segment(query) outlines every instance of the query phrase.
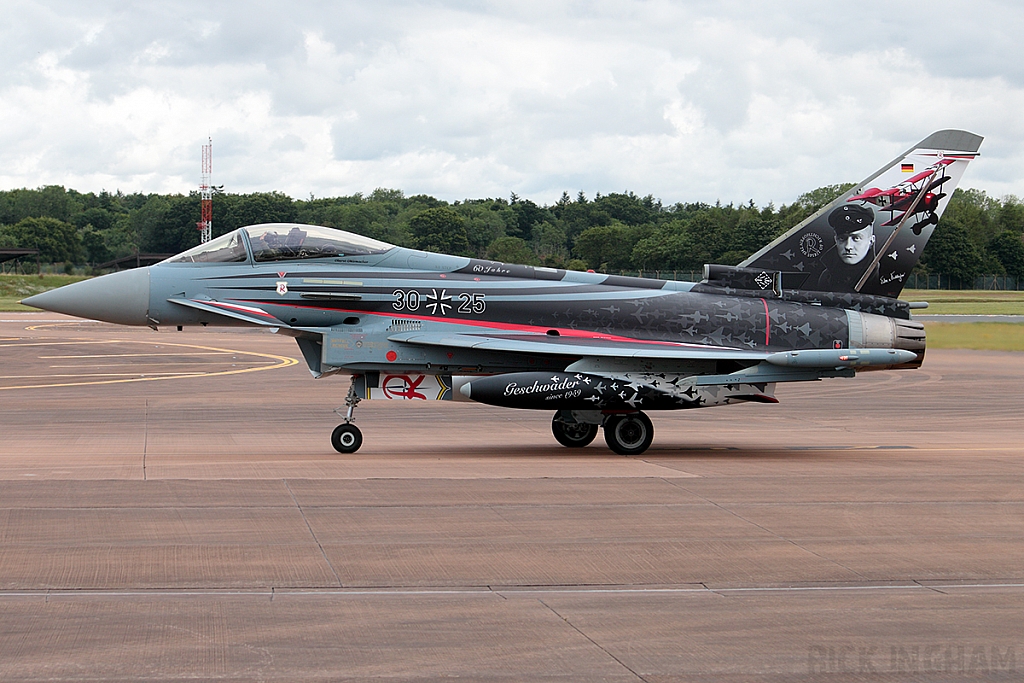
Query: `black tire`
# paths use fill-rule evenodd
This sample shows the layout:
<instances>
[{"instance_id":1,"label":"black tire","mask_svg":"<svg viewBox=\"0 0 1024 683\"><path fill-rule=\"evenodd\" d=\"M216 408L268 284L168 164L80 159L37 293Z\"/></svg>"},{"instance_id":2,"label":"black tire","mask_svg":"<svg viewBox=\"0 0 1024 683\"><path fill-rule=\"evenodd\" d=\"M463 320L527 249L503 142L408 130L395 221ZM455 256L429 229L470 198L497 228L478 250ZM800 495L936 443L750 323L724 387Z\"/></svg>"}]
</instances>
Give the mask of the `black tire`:
<instances>
[{"instance_id":1,"label":"black tire","mask_svg":"<svg viewBox=\"0 0 1024 683\"><path fill-rule=\"evenodd\" d=\"M567 423L560 420L558 414L552 419L552 432L555 438L561 445L571 448L581 448L587 446L594 440L598 432L598 425L582 423Z\"/></svg>"},{"instance_id":2,"label":"black tire","mask_svg":"<svg viewBox=\"0 0 1024 683\"><path fill-rule=\"evenodd\" d=\"M627 456L638 455L646 451L653 441L654 431L651 421L644 413L640 412L634 414L609 416L604 425L604 433L606 442L610 449L618 454Z\"/></svg>"},{"instance_id":3,"label":"black tire","mask_svg":"<svg viewBox=\"0 0 1024 683\"><path fill-rule=\"evenodd\" d=\"M335 428L331 437L331 442L336 451L347 454L356 452L360 448L362 441L362 436L360 431L355 425L348 423L344 423Z\"/></svg>"}]
</instances>

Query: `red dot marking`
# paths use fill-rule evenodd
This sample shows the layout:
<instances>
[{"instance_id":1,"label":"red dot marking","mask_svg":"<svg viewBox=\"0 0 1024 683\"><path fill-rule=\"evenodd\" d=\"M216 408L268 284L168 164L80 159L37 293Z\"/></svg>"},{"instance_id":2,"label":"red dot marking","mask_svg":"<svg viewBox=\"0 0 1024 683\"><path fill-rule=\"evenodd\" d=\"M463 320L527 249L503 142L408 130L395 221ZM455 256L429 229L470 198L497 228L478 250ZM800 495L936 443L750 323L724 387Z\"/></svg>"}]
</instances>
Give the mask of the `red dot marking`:
<instances>
[{"instance_id":1,"label":"red dot marking","mask_svg":"<svg viewBox=\"0 0 1024 683\"><path fill-rule=\"evenodd\" d=\"M389 362L393 362L397 360L397 353L393 350L389 350L386 354L386 358Z\"/></svg>"}]
</instances>

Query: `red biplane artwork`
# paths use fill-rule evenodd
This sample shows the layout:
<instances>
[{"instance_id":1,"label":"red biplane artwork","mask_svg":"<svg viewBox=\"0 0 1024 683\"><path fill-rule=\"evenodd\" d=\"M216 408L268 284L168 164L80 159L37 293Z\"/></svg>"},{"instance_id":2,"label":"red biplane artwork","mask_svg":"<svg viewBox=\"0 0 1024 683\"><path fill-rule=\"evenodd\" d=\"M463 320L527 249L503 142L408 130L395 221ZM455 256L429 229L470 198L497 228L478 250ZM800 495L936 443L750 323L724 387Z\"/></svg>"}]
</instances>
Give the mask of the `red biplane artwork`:
<instances>
[{"instance_id":1,"label":"red biplane artwork","mask_svg":"<svg viewBox=\"0 0 1024 683\"><path fill-rule=\"evenodd\" d=\"M950 179L945 168L958 159L971 157L961 157L953 155L942 157L928 168L885 190L873 187L847 199L848 202L857 201L868 202L890 213L890 217L881 227L893 226L902 222L909 211L911 215L926 214L923 218L915 222L911 227L915 235L920 235L925 226L937 224L939 201L947 195L942 190L942 185Z\"/></svg>"}]
</instances>

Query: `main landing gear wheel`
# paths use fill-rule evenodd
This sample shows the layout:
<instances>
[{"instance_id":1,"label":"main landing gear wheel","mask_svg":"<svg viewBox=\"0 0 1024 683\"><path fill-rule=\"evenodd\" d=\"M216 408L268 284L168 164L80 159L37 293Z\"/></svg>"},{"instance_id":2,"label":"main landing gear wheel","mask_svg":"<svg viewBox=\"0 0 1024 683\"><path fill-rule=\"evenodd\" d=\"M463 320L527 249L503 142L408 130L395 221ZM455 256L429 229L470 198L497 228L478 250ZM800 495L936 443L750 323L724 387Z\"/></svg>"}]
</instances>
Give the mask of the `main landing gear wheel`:
<instances>
[{"instance_id":1,"label":"main landing gear wheel","mask_svg":"<svg viewBox=\"0 0 1024 683\"><path fill-rule=\"evenodd\" d=\"M362 435L359 429L353 424L348 423L344 423L335 428L331 437L331 443L336 450L341 453L353 453L360 448L362 441Z\"/></svg>"},{"instance_id":2,"label":"main landing gear wheel","mask_svg":"<svg viewBox=\"0 0 1024 683\"><path fill-rule=\"evenodd\" d=\"M552 421L552 431L555 438L561 445L571 448L581 448L586 446L594 440L598 431L598 425L575 422L569 423L560 420L557 413Z\"/></svg>"},{"instance_id":3,"label":"main landing gear wheel","mask_svg":"<svg viewBox=\"0 0 1024 683\"><path fill-rule=\"evenodd\" d=\"M609 416L604 425L604 433L606 442L610 449L616 453L625 456L638 455L646 451L652 442L654 433L653 426L649 418L642 412L631 414Z\"/></svg>"}]
</instances>

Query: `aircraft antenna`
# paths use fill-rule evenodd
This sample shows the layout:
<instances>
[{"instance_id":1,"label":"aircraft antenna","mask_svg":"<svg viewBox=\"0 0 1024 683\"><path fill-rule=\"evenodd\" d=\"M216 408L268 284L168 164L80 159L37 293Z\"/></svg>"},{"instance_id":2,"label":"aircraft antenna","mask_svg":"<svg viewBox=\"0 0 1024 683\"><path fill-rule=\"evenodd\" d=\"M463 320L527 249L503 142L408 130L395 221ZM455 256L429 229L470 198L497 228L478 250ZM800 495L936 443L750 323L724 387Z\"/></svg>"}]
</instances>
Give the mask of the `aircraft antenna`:
<instances>
[{"instance_id":1,"label":"aircraft antenna","mask_svg":"<svg viewBox=\"0 0 1024 683\"><path fill-rule=\"evenodd\" d=\"M211 182L212 174L212 138L208 138L208 144L202 146L201 177L200 189L201 201L201 219L197 224L197 228L201 233L200 242L204 243L212 240L212 186Z\"/></svg>"}]
</instances>

